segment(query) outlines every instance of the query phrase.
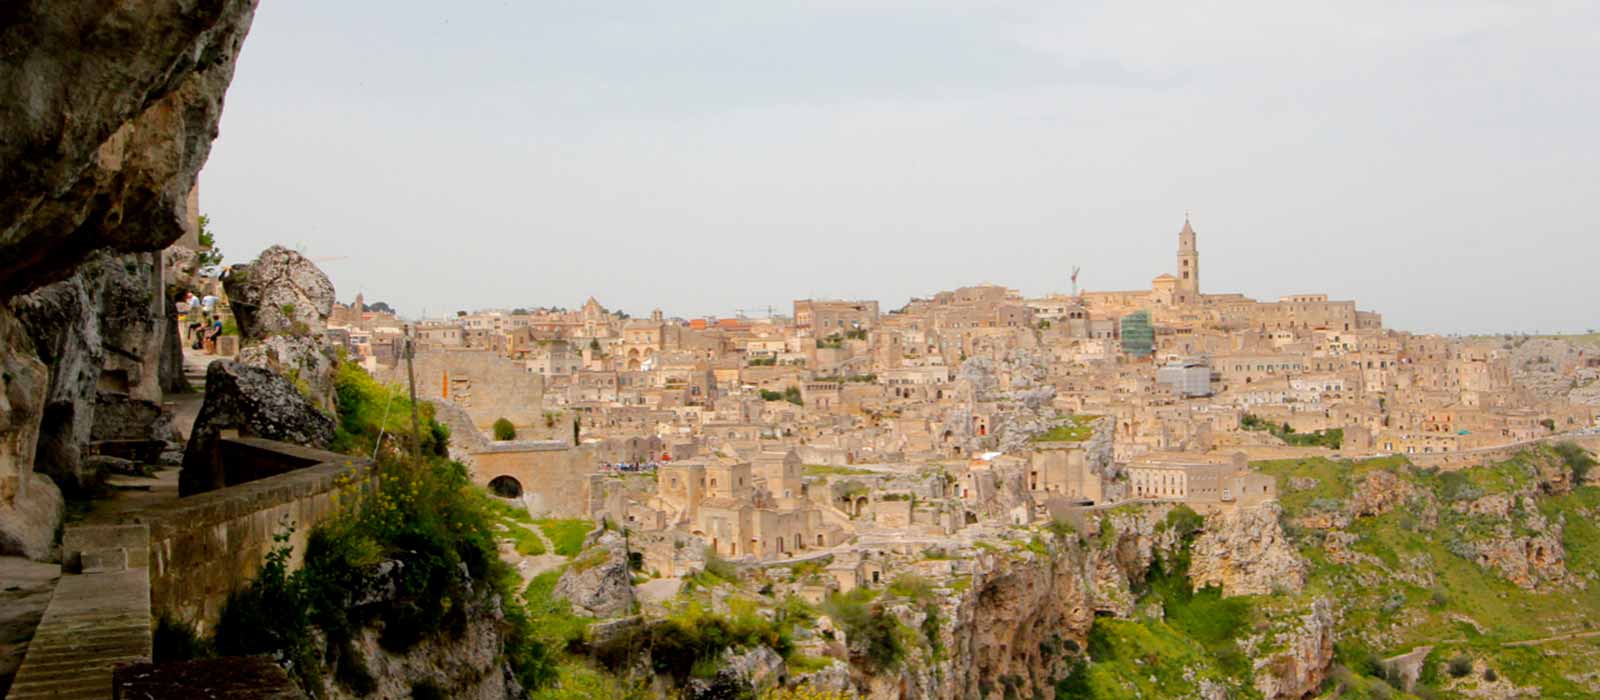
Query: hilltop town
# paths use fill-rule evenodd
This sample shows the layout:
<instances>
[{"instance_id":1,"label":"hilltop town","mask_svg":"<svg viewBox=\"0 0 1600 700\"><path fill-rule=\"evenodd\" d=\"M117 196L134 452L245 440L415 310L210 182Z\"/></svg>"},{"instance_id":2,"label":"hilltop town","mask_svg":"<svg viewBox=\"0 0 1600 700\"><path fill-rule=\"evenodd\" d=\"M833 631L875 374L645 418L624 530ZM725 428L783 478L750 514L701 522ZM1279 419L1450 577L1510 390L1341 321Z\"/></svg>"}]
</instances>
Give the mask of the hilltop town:
<instances>
[{"instance_id":1,"label":"hilltop town","mask_svg":"<svg viewBox=\"0 0 1600 700\"><path fill-rule=\"evenodd\" d=\"M1147 290L1070 292L1033 298L994 284L943 290L888 310L875 300L802 299L762 315L694 319L605 308L603 288L573 311L560 299L416 320L357 293L348 305L313 259L282 245L228 260L201 210L199 183L256 2L63 4L24 0L1 24L0 149L0 697L33 698L900 700L936 699L1469 700L1600 698L1600 340L1591 335L1442 337L1386 328L1380 313L1312 291L1267 301L1201 286L1201 235L1186 216Z\"/></svg>"},{"instance_id":2,"label":"hilltop town","mask_svg":"<svg viewBox=\"0 0 1600 700\"><path fill-rule=\"evenodd\" d=\"M1170 500L1212 509L1269 496L1239 463L1280 457L1405 455L1420 466L1477 464L1522 445L1592 429L1600 412L1600 353L1593 348L1519 338L1450 338L1385 329L1380 314L1314 292L1260 302L1237 293L1202 292L1198 235L1187 219L1176 236L1176 265L1152 279L1151 289L1025 298L1002 286L976 286L943 291L885 312L874 300L795 300L790 316L719 319L632 318L589 299L579 308L468 312L411 323L363 304L335 305L327 323L329 339L386 381L405 381L398 351L409 328L415 334L418 395L459 409L463 428L487 434L496 420L508 420L521 441L457 446L483 456L481 477L561 511L585 515L601 494L581 497L550 470L603 474L636 469L736 469L690 496L662 490L603 505L616 518L710 533L698 512L700 498L782 514L814 500L801 477L853 471L892 473L935 462L954 464L963 474L1023 472L1034 503L1023 521L1039 518L1047 501L1100 506L1135 500ZM852 528L812 515L808 525L748 525L717 539L729 555L764 557L795 553L794 534L804 543L839 542ZM885 518L871 509L892 507L879 494L866 503L868 523ZM756 522L719 512L718 520ZM976 501L955 509L976 512Z\"/></svg>"}]
</instances>

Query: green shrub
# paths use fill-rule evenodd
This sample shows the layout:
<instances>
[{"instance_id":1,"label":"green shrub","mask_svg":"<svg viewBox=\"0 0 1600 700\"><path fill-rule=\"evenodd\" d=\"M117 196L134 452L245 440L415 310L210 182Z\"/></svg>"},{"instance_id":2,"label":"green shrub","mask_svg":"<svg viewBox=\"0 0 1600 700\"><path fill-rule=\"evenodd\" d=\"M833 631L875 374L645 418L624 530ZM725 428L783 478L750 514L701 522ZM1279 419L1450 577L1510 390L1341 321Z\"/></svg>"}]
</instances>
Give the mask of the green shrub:
<instances>
[{"instance_id":1,"label":"green shrub","mask_svg":"<svg viewBox=\"0 0 1600 700\"><path fill-rule=\"evenodd\" d=\"M1572 471L1574 482L1581 484L1586 478L1588 474L1597 463L1595 458L1588 451L1578 444L1568 441L1564 441L1554 444L1554 449Z\"/></svg>"},{"instance_id":2,"label":"green shrub","mask_svg":"<svg viewBox=\"0 0 1600 700\"><path fill-rule=\"evenodd\" d=\"M901 574L890 583L888 590L891 594L917 602L923 601L933 596L934 592L933 583L927 578L913 574Z\"/></svg>"},{"instance_id":3,"label":"green shrub","mask_svg":"<svg viewBox=\"0 0 1600 700\"><path fill-rule=\"evenodd\" d=\"M1167 529L1176 533L1180 539L1187 539L1199 533L1204 528L1205 518L1186 505L1178 505L1169 512L1163 522Z\"/></svg>"},{"instance_id":4,"label":"green shrub","mask_svg":"<svg viewBox=\"0 0 1600 700\"><path fill-rule=\"evenodd\" d=\"M340 362L334 378L338 418L332 450L349 454L372 455L382 436L387 440L403 439L411 433L411 402L401 388L381 385L358 365L350 362ZM436 421L433 404L422 400L417 407L421 431L421 451L425 456L448 457L449 429Z\"/></svg>"},{"instance_id":5,"label":"green shrub","mask_svg":"<svg viewBox=\"0 0 1600 700\"><path fill-rule=\"evenodd\" d=\"M190 626L182 624L164 615L158 621L153 633L152 647L154 663L161 664L211 657L212 652L206 641L198 636Z\"/></svg>"},{"instance_id":6,"label":"green shrub","mask_svg":"<svg viewBox=\"0 0 1600 700\"><path fill-rule=\"evenodd\" d=\"M550 540L557 554L568 557L574 556L582 550L584 541L589 533L594 529L594 523L585 519L540 519L535 521Z\"/></svg>"},{"instance_id":7,"label":"green shrub","mask_svg":"<svg viewBox=\"0 0 1600 700\"><path fill-rule=\"evenodd\" d=\"M722 581L736 582L738 578L738 566L722 557L708 546L705 551L705 562L704 571Z\"/></svg>"},{"instance_id":8,"label":"green shrub","mask_svg":"<svg viewBox=\"0 0 1600 700\"><path fill-rule=\"evenodd\" d=\"M1447 671L1452 677L1459 678L1464 677L1472 672L1473 666L1471 658L1464 654L1459 654L1450 659L1447 665Z\"/></svg>"},{"instance_id":9,"label":"green shrub","mask_svg":"<svg viewBox=\"0 0 1600 700\"><path fill-rule=\"evenodd\" d=\"M879 605L870 604L876 594L866 589L857 589L847 594L835 594L828 599L823 607L831 618L844 629L851 644L853 658L870 671L881 671L895 667L904 656L905 650L901 642L900 623Z\"/></svg>"},{"instance_id":10,"label":"green shrub","mask_svg":"<svg viewBox=\"0 0 1600 700\"><path fill-rule=\"evenodd\" d=\"M493 431L494 439L498 441L507 441L516 439L516 430L512 422L503 417L496 420L493 424Z\"/></svg>"},{"instance_id":11,"label":"green shrub","mask_svg":"<svg viewBox=\"0 0 1600 700\"><path fill-rule=\"evenodd\" d=\"M287 564L290 554L289 539L292 528L273 536L275 544L257 576L249 585L231 594L225 602L215 630L213 646L220 656L282 655L303 688L321 688L321 676L318 655L311 645L309 610L301 578L289 574Z\"/></svg>"}]
</instances>

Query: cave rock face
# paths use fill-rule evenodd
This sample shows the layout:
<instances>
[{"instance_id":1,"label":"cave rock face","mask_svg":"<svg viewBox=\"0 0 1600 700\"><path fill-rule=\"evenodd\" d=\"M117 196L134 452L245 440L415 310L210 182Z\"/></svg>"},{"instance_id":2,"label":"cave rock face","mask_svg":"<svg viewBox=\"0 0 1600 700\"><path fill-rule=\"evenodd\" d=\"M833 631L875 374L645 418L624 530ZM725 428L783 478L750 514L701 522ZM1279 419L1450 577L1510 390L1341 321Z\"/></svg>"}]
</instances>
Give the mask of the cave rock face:
<instances>
[{"instance_id":1,"label":"cave rock face","mask_svg":"<svg viewBox=\"0 0 1600 700\"><path fill-rule=\"evenodd\" d=\"M150 0L142 2L15 0L0 10L0 299L65 278L95 251L159 251L183 235L191 204L188 196L218 130L225 90L231 81L238 53L252 20L256 0Z\"/></svg>"},{"instance_id":2,"label":"cave rock face","mask_svg":"<svg viewBox=\"0 0 1600 700\"><path fill-rule=\"evenodd\" d=\"M240 436L275 440L295 445L326 449L334 437L334 420L315 407L289 379L273 371L224 360L211 362L207 372L205 400L193 426L180 473L180 494L186 496L228 486L219 454L219 443L225 430L235 430Z\"/></svg>"},{"instance_id":3,"label":"cave rock face","mask_svg":"<svg viewBox=\"0 0 1600 700\"><path fill-rule=\"evenodd\" d=\"M230 305L242 334L252 340L283 334L302 335L320 333L325 327L335 300L335 290L329 278L311 261L296 251L280 246L273 246L262 252L252 263L233 266L223 278Z\"/></svg>"}]
</instances>

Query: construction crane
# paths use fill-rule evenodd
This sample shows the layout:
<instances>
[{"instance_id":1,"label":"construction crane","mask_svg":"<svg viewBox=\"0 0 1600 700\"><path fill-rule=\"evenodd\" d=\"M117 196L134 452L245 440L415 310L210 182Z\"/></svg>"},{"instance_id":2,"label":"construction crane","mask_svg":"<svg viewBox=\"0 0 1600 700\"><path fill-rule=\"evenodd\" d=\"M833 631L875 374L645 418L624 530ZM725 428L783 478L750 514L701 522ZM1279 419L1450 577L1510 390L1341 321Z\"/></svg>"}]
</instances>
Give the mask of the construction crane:
<instances>
[{"instance_id":1,"label":"construction crane","mask_svg":"<svg viewBox=\"0 0 1600 700\"><path fill-rule=\"evenodd\" d=\"M1073 266L1070 278L1072 287L1072 297L1078 297L1078 279L1081 267Z\"/></svg>"},{"instance_id":2,"label":"construction crane","mask_svg":"<svg viewBox=\"0 0 1600 700\"><path fill-rule=\"evenodd\" d=\"M769 305L763 308L743 308L733 309L739 318L749 318L748 313L765 313L764 318L770 318L774 316L775 310L774 306Z\"/></svg>"}]
</instances>

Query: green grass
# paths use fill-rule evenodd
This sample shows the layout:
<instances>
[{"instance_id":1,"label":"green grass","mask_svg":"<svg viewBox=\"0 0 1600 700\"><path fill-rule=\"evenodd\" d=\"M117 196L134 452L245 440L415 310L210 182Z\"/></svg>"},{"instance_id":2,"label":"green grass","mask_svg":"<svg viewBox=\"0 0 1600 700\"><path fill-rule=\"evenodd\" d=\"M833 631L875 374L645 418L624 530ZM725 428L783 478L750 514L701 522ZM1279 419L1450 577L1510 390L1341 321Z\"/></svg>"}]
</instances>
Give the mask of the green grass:
<instances>
[{"instance_id":1,"label":"green grass","mask_svg":"<svg viewBox=\"0 0 1600 700\"><path fill-rule=\"evenodd\" d=\"M562 567L544 572L534 577L525 588L522 595L528 614L533 624L533 636L557 651L564 651L581 642L592 619L574 614L568 601L554 597L553 590L566 568Z\"/></svg>"},{"instance_id":2,"label":"green grass","mask_svg":"<svg viewBox=\"0 0 1600 700\"><path fill-rule=\"evenodd\" d=\"M514 542L516 551L525 556L538 556L546 554L547 550L541 538L535 533L516 523L501 523L505 530L505 535Z\"/></svg>"},{"instance_id":3,"label":"green grass","mask_svg":"<svg viewBox=\"0 0 1600 700\"><path fill-rule=\"evenodd\" d=\"M861 476L872 475L876 473L869 470L840 466L810 464L802 465L802 471L805 476Z\"/></svg>"},{"instance_id":4,"label":"green grass","mask_svg":"<svg viewBox=\"0 0 1600 700\"><path fill-rule=\"evenodd\" d=\"M1100 700L1130 698L1176 698L1199 697L1199 680L1203 678L1224 682L1227 675L1218 670L1204 646L1162 621L1150 619L1124 620L1106 618L1096 620L1088 638L1088 652L1094 663L1080 664L1057 687L1057 700ZM1191 680L1185 677L1189 668L1196 671Z\"/></svg>"},{"instance_id":5,"label":"green grass","mask_svg":"<svg viewBox=\"0 0 1600 700\"><path fill-rule=\"evenodd\" d=\"M1056 426L1045 432L1032 437L1031 441L1036 443L1057 442L1081 442L1090 438L1093 433L1093 422L1098 416L1080 415L1069 415L1062 424Z\"/></svg>"},{"instance_id":6,"label":"green grass","mask_svg":"<svg viewBox=\"0 0 1600 700\"><path fill-rule=\"evenodd\" d=\"M788 671L793 674L803 674L816 672L832 664L834 659L827 657L818 657L800 653L796 653L791 655L787 662Z\"/></svg>"},{"instance_id":7,"label":"green grass","mask_svg":"<svg viewBox=\"0 0 1600 700\"><path fill-rule=\"evenodd\" d=\"M1319 499L1346 500L1356 479L1372 469L1386 469L1437 502L1438 524L1428 529L1413 506L1402 507L1381 516L1357 518L1347 530L1359 538L1351 548L1376 560L1334 564L1321 545L1321 533L1290 531L1302 553L1313 565L1305 594L1268 597L1259 602L1269 608L1318 595L1341 603L1341 645L1365 649L1363 639L1381 639L1381 644L1364 652L1387 656L1434 644L1436 657L1447 659L1462 653L1482 659L1512 683L1537 689L1544 698L1590 698L1596 694L1579 679L1600 663L1600 639L1566 640L1533 647L1504 647L1504 643L1600 628L1600 586L1590 585L1584 590L1529 591L1516 587L1495 571L1486 570L1450 551L1449 541L1487 538L1509 525L1514 535L1524 533L1523 515L1514 512L1509 522L1498 518L1458 514L1449 508L1452 499L1536 490L1541 470L1550 471L1562 458L1551 448L1538 448L1496 464L1445 473L1420 472L1398 457L1352 462L1317 459L1258 462L1254 466L1278 477L1287 520L1313 511ZM1600 528L1589 514L1600 512L1600 489L1584 486L1564 495L1539 498L1538 511L1549 521L1565 520L1563 539L1569 576L1600 576ZM1297 493L1286 490L1293 477L1317 478L1317 486ZM1399 573L1411 575L1417 581L1400 580ZM1481 631L1456 616L1476 621ZM1362 697L1359 687L1351 695Z\"/></svg>"},{"instance_id":8,"label":"green grass","mask_svg":"<svg viewBox=\"0 0 1600 700\"><path fill-rule=\"evenodd\" d=\"M535 522L550 540L558 555L569 557L577 555L582 549L583 542L589 532L594 529L594 523L585 519L540 519Z\"/></svg>"}]
</instances>

